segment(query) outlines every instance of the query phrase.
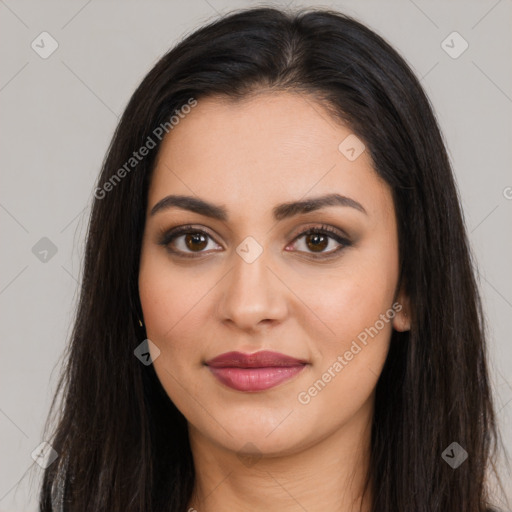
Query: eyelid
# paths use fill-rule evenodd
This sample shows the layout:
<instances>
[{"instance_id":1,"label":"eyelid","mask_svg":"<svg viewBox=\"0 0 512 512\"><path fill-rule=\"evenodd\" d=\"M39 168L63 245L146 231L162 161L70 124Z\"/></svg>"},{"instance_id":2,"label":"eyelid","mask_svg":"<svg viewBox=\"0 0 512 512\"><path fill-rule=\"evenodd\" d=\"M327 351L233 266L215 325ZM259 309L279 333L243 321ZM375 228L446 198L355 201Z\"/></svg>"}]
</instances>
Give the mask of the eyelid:
<instances>
[{"instance_id":1,"label":"eyelid","mask_svg":"<svg viewBox=\"0 0 512 512\"><path fill-rule=\"evenodd\" d=\"M316 223L312 222L302 226L296 230L292 231L290 236L294 242L297 237L302 236L310 230L314 230L325 231L332 235L336 235L340 238L344 239L346 242L350 242L351 238L345 231L340 228L324 223Z\"/></svg>"}]
</instances>

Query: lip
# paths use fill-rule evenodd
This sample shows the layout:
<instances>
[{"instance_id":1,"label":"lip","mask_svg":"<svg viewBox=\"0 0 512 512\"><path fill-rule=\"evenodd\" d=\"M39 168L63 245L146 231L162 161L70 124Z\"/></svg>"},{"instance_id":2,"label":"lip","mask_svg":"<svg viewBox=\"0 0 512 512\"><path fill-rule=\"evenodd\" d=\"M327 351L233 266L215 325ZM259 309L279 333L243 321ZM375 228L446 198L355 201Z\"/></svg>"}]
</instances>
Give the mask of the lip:
<instances>
[{"instance_id":1,"label":"lip","mask_svg":"<svg viewBox=\"0 0 512 512\"><path fill-rule=\"evenodd\" d=\"M262 351L251 354L247 354L239 352L227 352L205 362L214 376L221 382L232 389L249 392L260 391L272 388L285 381L290 379L302 371L307 366L307 361L271 351Z\"/></svg>"}]
</instances>

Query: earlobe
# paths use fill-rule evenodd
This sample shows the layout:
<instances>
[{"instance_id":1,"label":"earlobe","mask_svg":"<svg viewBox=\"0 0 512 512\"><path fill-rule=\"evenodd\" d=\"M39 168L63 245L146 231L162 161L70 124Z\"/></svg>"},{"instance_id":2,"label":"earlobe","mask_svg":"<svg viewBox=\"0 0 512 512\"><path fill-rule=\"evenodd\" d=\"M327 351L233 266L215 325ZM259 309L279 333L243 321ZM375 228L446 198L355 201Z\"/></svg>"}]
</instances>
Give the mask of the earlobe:
<instances>
[{"instance_id":1,"label":"earlobe","mask_svg":"<svg viewBox=\"0 0 512 512\"><path fill-rule=\"evenodd\" d=\"M409 299L402 294L401 293L397 301L401 307L395 311L397 311L392 323L393 327L396 331L402 332L410 330L411 326L411 316L410 312L411 308Z\"/></svg>"},{"instance_id":2,"label":"earlobe","mask_svg":"<svg viewBox=\"0 0 512 512\"><path fill-rule=\"evenodd\" d=\"M408 313L404 309L397 314L396 314L393 320L393 328L397 331L402 332L410 330L410 317Z\"/></svg>"}]
</instances>

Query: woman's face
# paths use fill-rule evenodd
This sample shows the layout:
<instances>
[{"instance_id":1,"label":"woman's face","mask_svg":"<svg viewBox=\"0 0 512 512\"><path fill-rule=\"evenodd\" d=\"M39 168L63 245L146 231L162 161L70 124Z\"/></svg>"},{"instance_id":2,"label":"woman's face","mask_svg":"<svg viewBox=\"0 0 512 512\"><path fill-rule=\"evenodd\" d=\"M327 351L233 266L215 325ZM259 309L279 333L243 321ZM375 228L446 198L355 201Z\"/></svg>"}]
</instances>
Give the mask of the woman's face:
<instances>
[{"instance_id":1,"label":"woman's face","mask_svg":"<svg viewBox=\"0 0 512 512\"><path fill-rule=\"evenodd\" d=\"M348 128L336 123L312 97L289 93L264 93L238 103L222 101L218 98L199 99L197 106L172 129L163 141L149 189L139 277L140 298L155 370L166 392L186 418L193 434L228 450L278 454L294 453L337 432L353 430L369 423L373 409L374 390L387 355L392 328L403 330L407 328L402 295L395 296L399 269L397 227L390 188L375 174L369 154ZM279 353L273 358L246 357L264 350ZM228 357L215 364L214 357L231 352L243 353L240 357ZM331 195L325 206L306 203ZM168 196L191 197L179 205ZM190 226L171 238L170 231L183 226ZM312 227L321 231L304 235Z\"/></svg>"}]
</instances>

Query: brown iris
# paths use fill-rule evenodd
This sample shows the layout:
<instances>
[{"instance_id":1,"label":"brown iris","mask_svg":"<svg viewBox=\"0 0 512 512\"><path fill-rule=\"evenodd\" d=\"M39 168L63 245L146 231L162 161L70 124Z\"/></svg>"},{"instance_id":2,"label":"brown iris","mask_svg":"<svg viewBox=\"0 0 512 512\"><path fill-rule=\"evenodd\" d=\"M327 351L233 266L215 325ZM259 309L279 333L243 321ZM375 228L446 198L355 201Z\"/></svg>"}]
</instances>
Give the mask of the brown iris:
<instances>
[{"instance_id":1,"label":"brown iris","mask_svg":"<svg viewBox=\"0 0 512 512\"><path fill-rule=\"evenodd\" d=\"M309 248L314 251L319 252L323 250L328 244L328 237L322 234L317 233L313 233L306 236L306 243Z\"/></svg>"},{"instance_id":2,"label":"brown iris","mask_svg":"<svg viewBox=\"0 0 512 512\"><path fill-rule=\"evenodd\" d=\"M203 249L207 246L207 238L204 234L200 233L192 233L190 234L186 234L185 238L185 242L188 248L193 251L197 249L199 251Z\"/></svg>"}]
</instances>

